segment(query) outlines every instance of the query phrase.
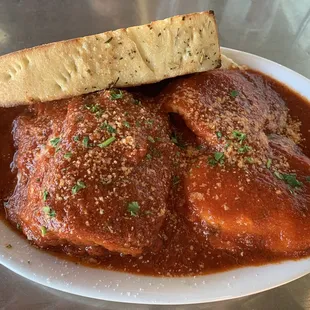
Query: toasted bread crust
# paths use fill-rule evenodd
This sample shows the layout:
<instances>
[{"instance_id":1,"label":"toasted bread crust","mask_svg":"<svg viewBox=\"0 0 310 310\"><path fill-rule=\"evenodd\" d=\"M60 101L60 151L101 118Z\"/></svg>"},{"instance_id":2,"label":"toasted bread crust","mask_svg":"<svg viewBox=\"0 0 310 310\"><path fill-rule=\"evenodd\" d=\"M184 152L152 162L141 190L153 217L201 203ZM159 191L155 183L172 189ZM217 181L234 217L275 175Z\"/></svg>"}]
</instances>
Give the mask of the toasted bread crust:
<instances>
[{"instance_id":1,"label":"toasted bread crust","mask_svg":"<svg viewBox=\"0 0 310 310\"><path fill-rule=\"evenodd\" d=\"M220 52L216 24L213 11L172 17L145 25L122 29L60 42L53 43L19 51L0 57L0 106L4 107L48 101L71 97L111 87L127 87L158 82L164 79L196 72L200 72L219 67L221 63Z\"/></svg>"}]
</instances>

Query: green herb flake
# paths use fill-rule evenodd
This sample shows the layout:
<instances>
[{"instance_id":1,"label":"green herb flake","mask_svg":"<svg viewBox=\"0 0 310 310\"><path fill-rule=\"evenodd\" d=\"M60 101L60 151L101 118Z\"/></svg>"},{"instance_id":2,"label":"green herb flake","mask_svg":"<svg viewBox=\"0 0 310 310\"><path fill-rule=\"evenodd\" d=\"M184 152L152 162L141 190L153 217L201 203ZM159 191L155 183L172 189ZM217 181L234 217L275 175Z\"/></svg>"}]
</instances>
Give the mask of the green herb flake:
<instances>
[{"instance_id":1,"label":"green herb flake","mask_svg":"<svg viewBox=\"0 0 310 310\"><path fill-rule=\"evenodd\" d=\"M47 205L42 208L44 213L49 216L51 217L55 217L56 215L56 214L55 210L54 210Z\"/></svg>"},{"instance_id":2,"label":"green herb flake","mask_svg":"<svg viewBox=\"0 0 310 310\"><path fill-rule=\"evenodd\" d=\"M238 153L243 154L248 152L252 150L252 148L250 146L246 145L243 146L238 149Z\"/></svg>"},{"instance_id":3,"label":"green herb flake","mask_svg":"<svg viewBox=\"0 0 310 310\"><path fill-rule=\"evenodd\" d=\"M88 148L89 146L89 137L88 136L84 136L82 142L84 148Z\"/></svg>"},{"instance_id":4,"label":"green herb flake","mask_svg":"<svg viewBox=\"0 0 310 310\"><path fill-rule=\"evenodd\" d=\"M49 195L48 191L45 189L44 188L43 195L43 201L46 201Z\"/></svg>"},{"instance_id":5,"label":"green herb flake","mask_svg":"<svg viewBox=\"0 0 310 310\"><path fill-rule=\"evenodd\" d=\"M116 89L112 89L110 92L110 98L111 100L115 100L122 99L123 97L123 92L120 90Z\"/></svg>"},{"instance_id":6,"label":"green herb flake","mask_svg":"<svg viewBox=\"0 0 310 310\"><path fill-rule=\"evenodd\" d=\"M171 142L174 143L174 144L182 149L186 148L185 147L185 146L181 139L180 134L179 136L174 132L173 132L170 138Z\"/></svg>"},{"instance_id":7,"label":"green herb flake","mask_svg":"<svg viewBox=\"0 0 310 310\"><path fill-rule=\"evenodd\" d=\"M153 119L149 119L145 121L146 124L150 126L152 126L154 122L154 120Z\"/></svg>"},{"instance_id":8,"label":"green herb flake","mask_svg":"<svg viewBox=\"0 0 310 310\"><path fill-rule=\"evenodd\" d=\"M277 171L275 171L274 174L278 179L282 180L287 184L288 184L291 190L293 189L300 188L303 186L303 183L297 179L297 178L296 174L290 174L280 173Z\"/></svg>"},{"instance_id":9,"label":"green herb flake","mask_svg":"<svg viewBox=\"0 0 310 310\"><path fill-rule=\"evenodd\" d=\"M283 178L282 174L277 171L275 171L274 174L278 179L283 180Z\"/></svg>"},{"instance_id":10,"label":"green herb flake","mask_svg":"<svg viewBox=\"0 0 310 310\"><path fill-rule=\"evenodd\" d=\"M61 138L60 137L56 137L50 140L50 144L55 148L58 146L61 141Z\"/></svg>"},{"instance_id":11,"label":"green herb flake","mask_svg":"<svg viewBox=\"0 0 310 310\"><path fill-rule=\"evenodd\" d=\"M116 136L115 138L114 136L109 138L103 142L97 145L101 148L104 148L108 146L116 140Z\"/></svg>"},{"instance_id":12,"label":"green herb flake","mask_svg":"<svg viewBox=\"0 0 310 310\"><path fill-rule=\"evenodd\" d=\"M213 156L214 157L210 156L208 159L208 164L213 167L217 165L217 164L222 165L223 165L225 160L225 156L223 152L215 152Z\"/></svg>"},{"instance_id":13,"label":"green herb flake","mask_svg":"<svg viewBox=\"0 0 310 310\"><path fill-rule=\"evenodd\" d=\"M222 133L219 131L218 131L215 133L218 139L221 139L222 137Z\"/></svg>"},{"instance_id":14,"label":"green herb flake","mask_svg":"<svg viewBox=\"0 0 310 310\"><path fill-rule=\"evenodd\" d=\"M239 131L234 131L232 132L234 139L235 139L242 144L246 139L247 138L246 134Z\"/></svg>"},{"instance_id":15,"label":"green herb flake","mask_svg":"<svg viewBox=\"0 0 310 310\"><path fill-rule=\"evenodd\" d=\"M18 223L16 225L17 230L21 231L22 230L21 225L22 224Z\"/></svg>"},{"instance_id":16,"label":"green herb flake","mask_svg":"<svg viewBox=\"0 0 310 310\"><path fill-rule=\"evenodd\" d=\"M72 190L72 194L76 195L74 194L76 194L82 189L86 188L86 186L84 182L82 180L78 180L76 184L76 185L73 186Z\"/></svg>"},{"instance_id":17,"label":"green herb flake","mask_svg":"<svg viewBox=\"0 0 310 310\"><path fill-rule=\"evenodd\" d=\"M116 133L117 130L113 127L111 125L110 126L106 120L101 126L101 129L107 130L108 132L112 134L115 133Z\"/></svg>"},{"instance_id":18,"label":"green herb flake","mask_svg":"<svg viewBox=\"0 0 310 310\"><path fill-rule=\"evenodd\" d=\"M133 103L136 105L141 106L142 105L141 100L135 99L134 99Z\"/></svg>"},{"instance_id":19,"label":"green herb flake","mask_svg":"<svg viewBox=\"0 0 310 310\"><path fill-rule=\"evenodd\" d=\"M64 158L66 159L70 159L72 156L72 152L66 152L68 153L64 154Z\"/></svg>"},{"instance_id":20,"label":"green herb flake","mask_svg":"<svg viewBox=\"0 0 310 310\"><path fill-rule=\"evenodd\" d=\"M236 98L239 94L240 93L236 90L232 90L230 93L230 96L234 98Z\"/></svg>"},{"instance_id":21,"label":"green herb flake","mask_svg":"<svg viewBox=\"0 0 310 310\"><path fill-rule=\"evenodd\" d=\"M7 244L4 246L8 249L12 249L12 245L11 244Z\"/></svg>"},{"instance_id":22,"label":"green herb flake","mask_svg":"<svg viewBox=\"0 0 310 310\"><path fill-rule=\"evenodd\" d=\"M178 141L176 136L172 136L171 139L171 140L176 146L178 143Z\"/></svg>"},{"instance_id":23,"label":"green herb flake","mask_svg":"<svg viewBox=\"0 0 310 310\"><path fill-rule=\"evenodd\" d=\"M41 226L41 235L44 236L47 234L47 228L45 226Z\"/></svg>"},{"instance_id":24,"label":"green herb flake","mask_svg":"<svg viewBox=\"0 0 310 310\"><path fill-rule=\"evenodd\" d=\"M104 111L100 105L96 104L85 104L84 107L92 113L96 115L95 116L99 118L100 117L101 117L104 112Z\"/></svg>"},{"instance_id":25,"label":"green herb flake","mask_svg":"<svg viewBox=\"0 0 310 310\"><path fill-rule=\"evenodd\" d=\"M213 167L215 167L217 165L217 161L212 157L210 156L208 159L208 164Z\"/></svg>"},{"instance_id":26,"label":"green herb flake","mask_svg":"<svg viewBox=\"0 0 310 310\"><path fill-rule=\"evenodd\" d=\"M113 38L114 37L110 37L107 41L103 42L106 44L111 42Z\"/></svg>"},{"instance_id":27,"label":"green herb flake","mask_svg":"<svg viewBox=\"0 0 310 310\"><path fill-rule=\"evenodd\" d=\"M146 157L149 161L150 160L152 159L152 155L151 154L147 154Z\"/></svg>"},{"instance_id":28,"label":"green herb flake","mask_svg":"<svg viewBox=\"0 0 310 310\"><path fill-rule=\"evenodd\" d=\"M155 139L151 136L148 136L148 139L151 143L155 143Z\"/></svg>"},{"instance_id":29,"label":"green herb flake","mask_svg":"<svg viewBox=\"0 0 310 310\"><path fill-rule=\"evenodd\" d=\"M266 165L267 169L270 169L272 164L272 159L267 159Z\"/></svg>"},{"instance_id":30,"label":"green herb flake","mask_svg":"<svg viewBox=\"0 0 310 310\"><path fill-rule=\"evenodd\" d=\"M79 140L79 135L77 135L73 137L73 140L76 142L80 141Z\"/></svg>"},{"instance_id":31,"label":"green herb flake","mask_svg":"<svg viewBox=\"0 0 310 310\"><path fill-rule=\"evenodd\" d=\"M140 206L139 206L138 202L134 201L135 202L130 202L128 205L127 210L130 214L132 216L136 216L134 217L138 216L139 210L140 210Z\"/></svg>"},{"instance_id":32,"label":"green herb flake","mask_svg":"<svg viewBox=\"0 0 310 310\"><path fill-rule=\"evenodd\" d=\"M298 180L297 181L296 174L282 174L284 180L290 187L295 188L299 188L303 186L303 183Z\"/></svg>"},{"instance_id":33,"label":"green herb flake","mask_svg":"<svg viewBox=\"0 0 310 310\"><path fill-rule=\"evenodd\" d=\"M180 177L178 175L174 175L172 180L173 186L175 186L180 183Z\"/></svg>"},{"instance_id":34,"label":"green herb flake","mask_svg":"<svg viewBox=\"0 0 310 310\"><path fill-rule=\"evenodd\" d=\"M307 176L306 179L307 182L310 182L310 176Z\"/></svg>"},{"instance_id":35,"label":"green herb flake","mask_svg":"<svg viewBox=\"0 0 310 310\"><path fill-rule=\"evenodd\" d=\"M224 147L225 150L227 150L231 144L231 141L227 141L227 142Z\"/></svg>"},{"instance_id":36,"label":"green herb flake","mask_svg":"<svg viewBox=\"0 0 310 310\"><path fill-rule=\"evenodd\" d=\"M216 161L220 161L224 156L224 153L222 152L215 152L214 157L214 158Z\"/></svg>"},{"instance_id":37,"label":"green herb flake","mask_svg":"<svg viewBox=\"0 0 310 310\"><path fill-rule=\"evenodd\" d=\"M248 164L253 164L254 161L252 157L245 157L245 162L250 163Z\"/></svg>"},{"instance_id":38,"label":"green herb flake","mask_svg":"<svg viewBox=\"0 0 310 310\"><path fill-rule=\"evenodd\" d=\"M124 120L123 124L125 127L130 128L130 126L129 122L125 121Z\"/></svg>"}]
</instances>

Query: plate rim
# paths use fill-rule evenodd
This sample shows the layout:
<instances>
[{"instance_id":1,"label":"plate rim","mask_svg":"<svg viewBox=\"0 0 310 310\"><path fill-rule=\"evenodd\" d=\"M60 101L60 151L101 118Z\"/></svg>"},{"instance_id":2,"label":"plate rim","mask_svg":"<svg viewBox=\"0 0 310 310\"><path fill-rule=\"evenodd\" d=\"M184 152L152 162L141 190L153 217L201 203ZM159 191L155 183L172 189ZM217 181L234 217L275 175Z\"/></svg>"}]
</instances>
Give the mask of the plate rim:
<instances>
[{"instance_id":1,"label":"plate rim","mask_svg":"<svg viewBox=\"0 0 310 310\"><path fill-rule=\"evenodd\" d=\"M17 274L31 281L56 290L79 296L114 302L138 304L161 305L184 305L206 303L229 300L248 296L266 291L283 285L296 280L310 273L310 257L294 261L290 260L286 260L278 263L267 264L262 266L251 266L233 269L234 270L224 271L214 274L192 277L170 278L163 278L140 275L134 275L121 272L107 270L89 267L80 267L89 270L100 270L104 273L120 274L120 277L128 277L128 279L136 277L146 279L160 279L165 282L163 279L175 279L179 282L201 278L209 277L210 278L241 271L241 273L248 269L250 273L255 270L272 268L272 266L277 268L283 265L295 265L300 263L301 266L305 265L304 271L298 273L290 278L278 283L270 285L258 290L245 293L230 295L214 298L205 298L198 293L200 300L191 299L178 302L177 300L168 301L154 299L147 302L142 299L134 298L130 295L116 298L108 295L108 291L100 297L95 294L90 294L87 290L85 293L77 292L76 286L67 286L61 285L57 282L48 282L47 279L43 280L33 272L33 266L30 267L12 254L12 249L8 250L1 246L0 249L0 264ZM257 55L229 48L221 47L223 54L236 60L232 55L237 55L264 62L276 67L287 72L289 76L298 78L310 86L310 80L298 73L280 64ZM23 247L34 253L40 252L39 257L47 257L48 263L52 258L62 266L70 265L69 261L58 258L46 252L36 249L28 243ZM310 100L310 93L301 92L296 85L285 83L291 88L305 96ZM2 231L6 223L0 223L0 231ZM21 236L15 234L18 239L22 240ZM168 283L176 281L165 281ZM274 76L268 73L268 75ZM7 227L7 229L12 229ZM92 273L87 271L87 273Z\"/></svg>"}]
</instances>

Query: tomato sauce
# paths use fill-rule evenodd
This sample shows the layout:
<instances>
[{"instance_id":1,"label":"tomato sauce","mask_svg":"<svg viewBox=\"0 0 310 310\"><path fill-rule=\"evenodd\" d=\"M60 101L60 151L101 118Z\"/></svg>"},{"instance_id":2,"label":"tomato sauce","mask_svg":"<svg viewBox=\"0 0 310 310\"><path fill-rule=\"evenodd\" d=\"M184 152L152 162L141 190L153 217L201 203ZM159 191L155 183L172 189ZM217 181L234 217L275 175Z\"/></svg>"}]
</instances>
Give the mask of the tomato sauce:
<instances>
[{"instance_id":1,"label":"tomato sauce","mask_svg":"<svg viewBox=\"0 0 310 310\"><path fill-rule=\"evenodd\" d=\"M227 248L215 247L206 236L206 228L198 221L188 221L190 215L184 202L184 195L185 185L181 178L183 171L187 169L188 161L194 162L196 153L209 148L192 131L188 129L184 121L175 114L170 114L170 123L172 135L183 138L176 141L179 149L174 156L174 173L169 201L169 207L160 233L161 243L158 250L151 251L135 256L121 254L108 251L100 256L79 255L74 246L70 248L70 257L61 253L61 247L53 247L51 253L89 266L155 276L183 276L207 274L245 266L259 265L272 262L277 262L287 259L299 259L310 255L310 246L306 249L279 253L262 246L259 240L252 240L253 244L251 248L238 244L238 251L231 251ZM2 174L0 180L0 197L2 205L12 195L16 182L16 173L12 171L12 163L15 150L12 135L12 125L15 118L27 111L27 107L18 107L16 108L0 108L0 130L2 141L0 148L0 167ZM305 155L310 156L310 104L307 100L284 85L258 72L247 70L253 76L264 80L283 100L287 104L291 118L301 122L301 132L302 138L300 145ZM6 223L5 208L1 208L1 218ZM304 220L310 227L310 215ZM137 90L143 93L148 93L143 87ZM191 153L190 158L184 153ZM298 236L302 239L303 235Z\"/></svg>"}]
</instances>

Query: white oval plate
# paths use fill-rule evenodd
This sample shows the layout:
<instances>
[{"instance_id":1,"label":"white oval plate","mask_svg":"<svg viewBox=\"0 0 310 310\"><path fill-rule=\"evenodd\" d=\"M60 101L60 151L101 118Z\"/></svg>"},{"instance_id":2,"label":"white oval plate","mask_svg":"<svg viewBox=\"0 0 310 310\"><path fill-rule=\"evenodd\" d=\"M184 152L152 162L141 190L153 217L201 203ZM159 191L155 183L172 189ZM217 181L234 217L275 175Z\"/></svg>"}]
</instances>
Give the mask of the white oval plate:
<instances>
[{"instance_id":1,"label":"white oval plate","mask_svg":"<svg viewBox=\"0 0 310 310\"><path fill-rule=\"evenodd\" d=\"M20 275L33 281L49 287L70 293L88 297L112 301L148 304L185 304L210 302L230 299L252 294L276 287L301 277L310 272L310 258L297 261L289 261L257 267L247 267L210 275L184 278L159 278L147 276L140 276L82 266L55 257L43 251L38 250L28 244L26 240L11 231L4 223L0 221L0 263ZM223 53L237 62L265 73L286 84L310 100L310 81L294 71L273 62L254 55L230 49L223 48ZM14 248L6 249L5 244L11 244Z\"/></svg>"}]
</instances>

